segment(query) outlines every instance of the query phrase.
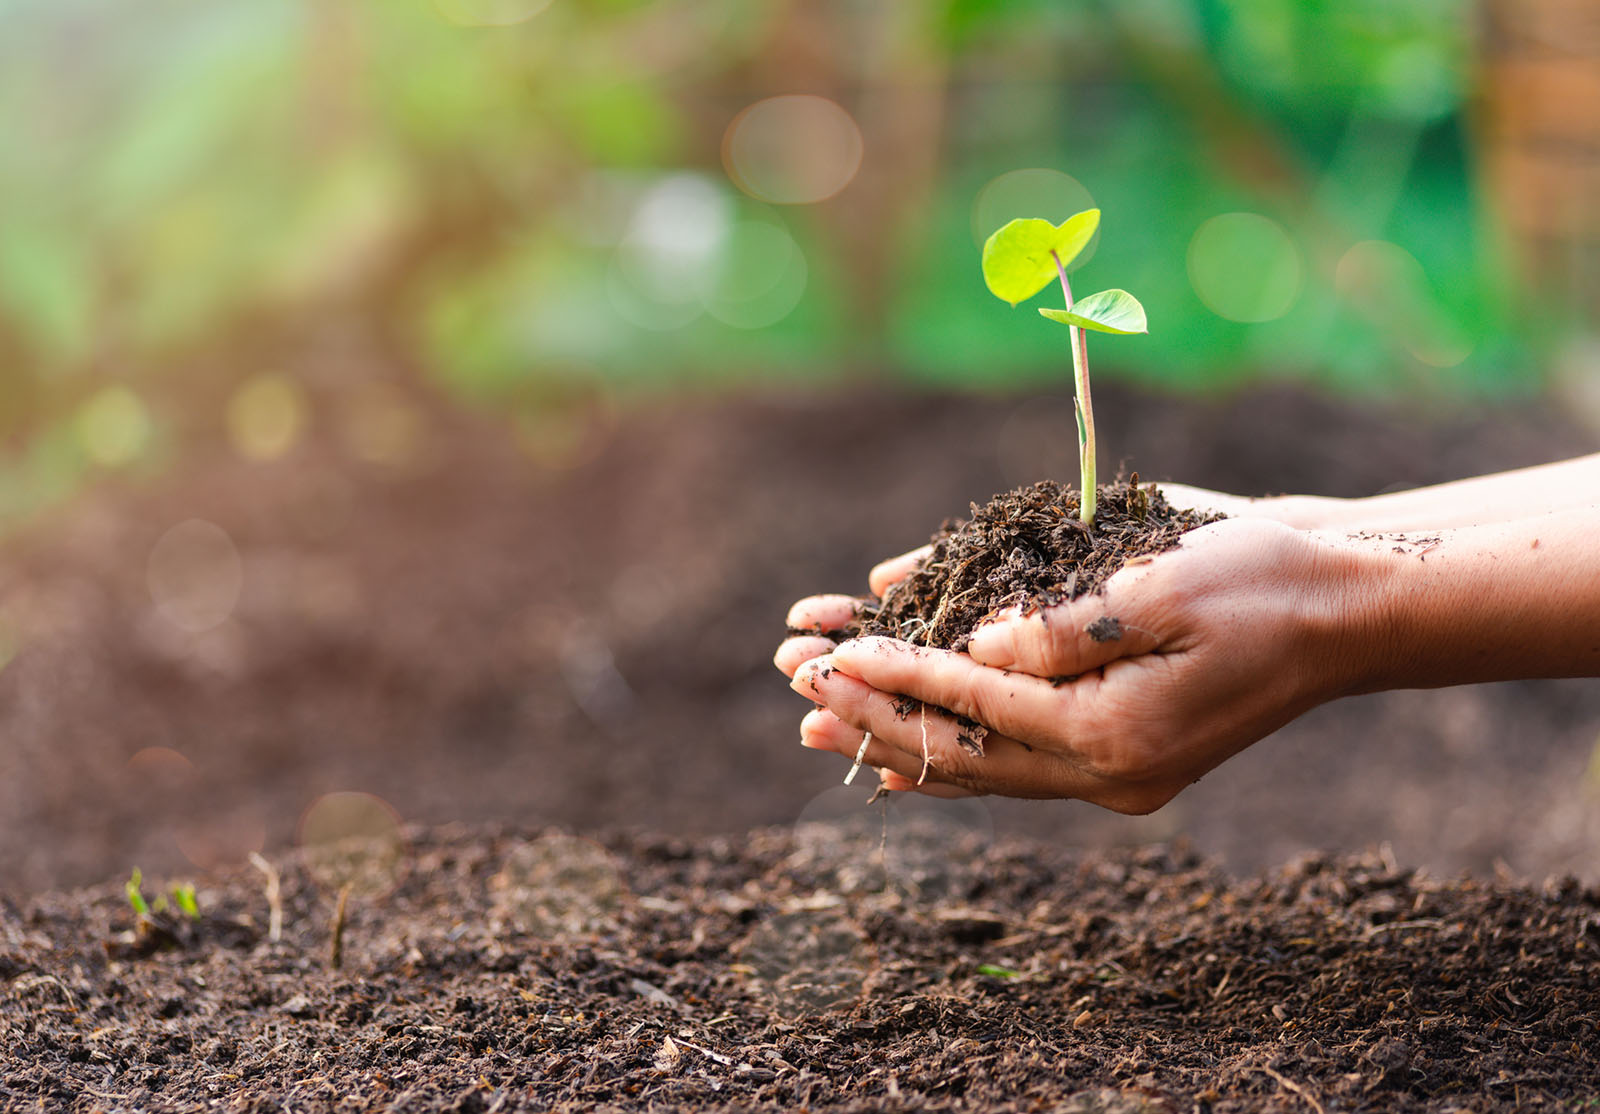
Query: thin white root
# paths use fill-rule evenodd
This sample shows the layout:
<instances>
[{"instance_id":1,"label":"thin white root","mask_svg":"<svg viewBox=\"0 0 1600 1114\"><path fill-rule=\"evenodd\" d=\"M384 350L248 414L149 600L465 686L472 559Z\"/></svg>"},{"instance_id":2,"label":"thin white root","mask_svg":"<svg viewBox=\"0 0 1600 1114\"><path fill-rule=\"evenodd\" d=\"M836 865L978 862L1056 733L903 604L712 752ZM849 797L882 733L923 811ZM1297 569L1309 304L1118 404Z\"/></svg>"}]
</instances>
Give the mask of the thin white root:
<instances>
[{"instance_id":1,"label":"thin white root","mask_svg":"<svg viewBox=\"0 0 1600 1114\"><path fill-rule=\"evenodd\" d=\"M919 787L925 782L926 776L931 766L931 755L928 740L927 715L927 704L922 702L920 715L921 727L921 744L923 764L916 783Z\"/></svg>"},{"instance_id":2,"label":"thin white root","mask_svg":"<svg viewBox=\"0 0 1600 1114\"><path fill-rule=\"evenodd\" d=\"M854 759L854 763L844 778L843 784L847 786L852 783L864 763L864 759L869 745L873 737L871 731L866 731Z\"/></svg>"}]
</instances>

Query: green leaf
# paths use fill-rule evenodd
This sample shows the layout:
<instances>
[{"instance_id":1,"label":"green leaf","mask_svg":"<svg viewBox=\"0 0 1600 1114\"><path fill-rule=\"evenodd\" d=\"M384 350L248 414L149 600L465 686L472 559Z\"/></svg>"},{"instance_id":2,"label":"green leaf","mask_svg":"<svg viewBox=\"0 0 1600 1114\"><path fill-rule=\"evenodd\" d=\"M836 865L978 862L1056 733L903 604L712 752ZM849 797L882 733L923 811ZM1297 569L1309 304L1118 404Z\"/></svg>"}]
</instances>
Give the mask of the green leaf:
<instances>
[{"instance_id":1,"label":"green leaf","mask_svg":"<svg viewBox=\"0 0 1600 1114\"><path fill-rule=\"evenodd\" d=\"M1039 313L1053 321L1101 332L1123 335L1148 333L1147 320L1143 306L1131 294L1119 289L1111 289L1090 295L1076 301L1072 310L1040 308Z\"/></svg>"},{"instance_id":2,"label":"green leaf","mask_svg":"<svg viewBox=\"0 0 1600 1114\"><path fill-rule=\"evenodd\" d=\"M1023 977L1023 972L992 964L984 963L977 967L978 973L992 977L1011 979Z\"/></svg>"},{"instance_id":3,"label":"green leaf","mask_svg":"<svg viewBox=\"0 0 1600 1114\"><path fill-rule=\"evenodd\" d=\"M138 867L134 867L130 880L125 885L125 893L130 905L137 915L149 916L150 909L141 892L142 882L142 874Z\"/></svg>"},{"instance_id":4,"label":"green leaf","mask_svg":"<svg viewBox=\"0 0 1600 1114\"><path fill-rule=\"evenodd\" d=\"M1070 264L1089 242L1098 227L1101 211L1092 208L1070 217L1059 226L1038 218L1012 220L989 237L983 248L982 267L986 285L994 295L1014 305L1033 296L1058 275L1052 251L1063 267Z\"/></svg>"},{"instance_id":5,"label":"green leaf","mask_svg":"<svg viewBox=\"0 0 1600 1114\"><path fill-rule=\"evenodd\" d=\"M175 904L185 916L192 920L198 920L200 916L195 887L191 884L186 883L174 887L172 893Z\"/></svg>"}]
</instances>

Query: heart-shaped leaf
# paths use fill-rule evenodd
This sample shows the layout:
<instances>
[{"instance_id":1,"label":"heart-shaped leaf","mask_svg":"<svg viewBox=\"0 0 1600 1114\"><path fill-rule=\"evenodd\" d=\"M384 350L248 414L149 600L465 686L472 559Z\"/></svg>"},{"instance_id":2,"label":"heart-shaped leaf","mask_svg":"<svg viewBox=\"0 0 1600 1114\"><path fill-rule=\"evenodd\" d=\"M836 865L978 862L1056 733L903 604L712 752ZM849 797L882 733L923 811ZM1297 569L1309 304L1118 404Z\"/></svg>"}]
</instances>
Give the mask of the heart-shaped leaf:
<instances>
[{"instance_id":1,"label":"heart-shaped leaf","mask_svg":"<svg viewBox=\"0 0 1600 1114\"><path fill-rule=\"evenodd\" d=\"M1100 210L1092 209L1074 215L1058 226L1039 218L1012 220L989 237L983 248L982 269L988 289L998 297L1014 305L1033 296L1058 275L1052 251L1063 267L1069 265L1090 241L1098 227Z\"/></svg>"},{"instance_id":2,"label":"heart-shaped leaf","mask_svg":"<svg viewBox=\"0 0 1600 1114\"><path fill-rule=\"evenodd\" d=\"M1053 321L1101 332L1124 335L1148 333L1145 311L1137 299L1124 290L1111 289L1089 295L1075 302L1072 310L1040 308L1039 313Z\"/></svg>"}]
</instances>

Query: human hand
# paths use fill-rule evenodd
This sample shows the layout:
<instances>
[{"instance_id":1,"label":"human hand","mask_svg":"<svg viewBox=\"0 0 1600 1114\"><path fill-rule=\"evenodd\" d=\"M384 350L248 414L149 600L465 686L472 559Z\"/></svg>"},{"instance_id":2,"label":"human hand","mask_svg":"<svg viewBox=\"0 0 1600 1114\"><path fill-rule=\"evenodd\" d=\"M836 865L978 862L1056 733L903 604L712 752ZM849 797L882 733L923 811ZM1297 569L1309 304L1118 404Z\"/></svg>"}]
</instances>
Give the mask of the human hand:
<instances>
[{"instance_id":1,"label":"human hand","mask_svg":"<svg viewBox=\"0 0 1600 1114\"><path fill-rule=\"evenodd\" d=\"M1362 683L1364 642L1348 626L1351 596L1363 592L1363 556L1355 548L1266 519L1233 518L1191 531L1180 547L1121 570L1097 593L1024 616L1011 612L979 629L963 655L872 636L834 646L825 639L792 639L779 649L778 664L793 675L792 687L822 705L801 723L804 744L854 757L867 730L873 734L864 761L879 768L886 788L952 795L972 793L1082 798L1122 812L1152 812L1208 770L1311 707ZM855 604L846 597L812 597L795 608L822 629L838 629ZM963 727L950 712L989 727L982 756L971 753L957 741ZM902 696L924 703L907 714Z\"/></svg>"},{"instance_id":2,"label":"human hand","mask_svg":"<svg viewBox=\"0 0 1600 1114\"><path fill-rule=\"evenodd\" d=\"M792 635L779 646L773 663L790 678L801 664L835 648L836 644L825 632L836 632L844 628L858 613L860 598L839 594L825 594L803 598L791 608L785 621L790 631L817 631L815 635L805 634ZM881 598L892 585L911 573L915 567L931 550L932 546L923 546L877 564L869 573L868 584L873 594Z\"/></svg>"}]
</instances>

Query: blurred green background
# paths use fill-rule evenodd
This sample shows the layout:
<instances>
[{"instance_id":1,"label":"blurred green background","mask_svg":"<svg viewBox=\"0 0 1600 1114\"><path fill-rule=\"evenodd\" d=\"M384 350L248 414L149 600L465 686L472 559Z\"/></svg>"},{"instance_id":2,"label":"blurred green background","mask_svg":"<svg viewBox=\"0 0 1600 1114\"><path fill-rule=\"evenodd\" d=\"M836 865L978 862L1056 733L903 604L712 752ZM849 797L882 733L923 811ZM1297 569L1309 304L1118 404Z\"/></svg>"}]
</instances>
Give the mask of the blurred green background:
<instances>
[{"instance_id":1,"label":"blurred green background","mask_svg":"<svg viewBox=\"0 0 1600 1114\"><path fill-rule=\"evenodd\" d=\"M1149 308L1151 336L1097 346L1096 373L1185 390L1216 390L1273 376L1338 390L1431 398L1537 392L1562 377L1591 384L1600 251L1600 44L1591 5L1571 0L1112 0L1094 2L687 0L0 0L0 437L0 515L12 519L71 490L96 469L159 469L190 436L228 436L243 455L272 460L323 423L372 459L402 455L428 407L487 406L509 415L537 454L565 452L563 415L594 397L778 382L869 380L991 388L1066 376L1060 330L987 295L978 272L978 244L1006 219L1104 208L1100 241L1083 257L1084 290L1125 286Z\"/></svg>"}]
</instances>

